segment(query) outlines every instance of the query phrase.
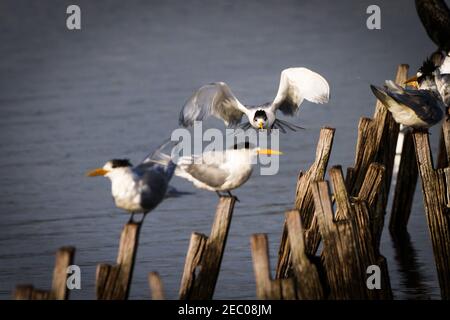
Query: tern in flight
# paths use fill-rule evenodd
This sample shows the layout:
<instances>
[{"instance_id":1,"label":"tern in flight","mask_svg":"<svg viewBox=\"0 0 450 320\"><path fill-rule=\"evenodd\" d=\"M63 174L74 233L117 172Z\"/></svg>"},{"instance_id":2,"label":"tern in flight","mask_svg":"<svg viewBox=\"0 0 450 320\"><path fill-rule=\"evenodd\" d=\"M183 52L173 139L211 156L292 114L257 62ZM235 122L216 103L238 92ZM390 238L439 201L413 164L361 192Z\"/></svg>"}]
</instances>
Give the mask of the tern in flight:
<instances>
[{"instance_id":1,"label":"tern in flight","mask_svg":"<svg viewBox=\"0 0 450 320\"><path fill-rule=\"evenodd\" d=\"M393 117L396 122L405 126L415 129L427 129L441 121L443 119L445 107L439 94L431 90L419 90L405 89L391 81L386 81L385 87L381 88L370 85L374 94L384 105L391 112Z\"/></svg>"},{"instance_id":2,"label":"tern in flight","mask_svg":"<svg viewBox=\"0 0 450 320\"><path fill-rule=\"evenodd\" d=\"M247 142L239 145L234 145L233 149L228 149L220 151L208 151L199 155L183 156L178 159L175 175L185 179L193 183L197 188L216 192L219 197L222 196L221 192L226 192L231 198L232 195L230 191L239 187L245 183L250 177L252 173L252 165L256 156L261 154L268 155L281 155L282 153L278 151L269 149L262 149L258 147L254 147ZM163 155L164 159L160 160L154 160L159 164L166 165L172 161L170 155Z\"/></svg>"},{"instance_id":3,"label":"tern in flight","mask_svg":"<svg viewBox=\"0 0 450 320\"><path fill-rule=\"evenodd\" d=\"M185 127L189 127L193 125L195 121L200 121L211 115L223 120L226 125L232 127L239 127L246 130L252 127L258 129L279 129L284 133L288 129L295 131L302 128L288 122L276 118L276 113L279 109L285 116L294 116L298 111L300 106L305 99L311 102L319 104L327 103L329 101L330 89L326 80L319 74L305 68L290 68L282 71L278 92L273 102L266 103L261 105L251 106L243 105L234 95L228 86L223 82L218 82L209 84L202 87L192 95L182 108L179 119L179 124ZM248 122L240 123L243 115L246 115Z\"/></svg>"},{"instance_id":4,"label":"tern in flight","mask_svg":"<svg viewBox=\"0 0 450 320\"><path fill-rule=\"evenodd\" d=\"M96 169L87 173L89 177L98 176L104 176L110 179L111 183L111 190L113 198L117 207L131 213L130 222L133 222L133 217L135 213L143 213L142 223L147 213L155 209L164 198L168 189L168 184L172 177L176 167L175 163L169 160L165 165L161 165L154 162L154 160L160 157L161 151L167 144L167 142L160 147L150 156L145 159L138 165L133 167L128 159L114 159L109 161L101 168Z\"/></svg>"}]
</instances>

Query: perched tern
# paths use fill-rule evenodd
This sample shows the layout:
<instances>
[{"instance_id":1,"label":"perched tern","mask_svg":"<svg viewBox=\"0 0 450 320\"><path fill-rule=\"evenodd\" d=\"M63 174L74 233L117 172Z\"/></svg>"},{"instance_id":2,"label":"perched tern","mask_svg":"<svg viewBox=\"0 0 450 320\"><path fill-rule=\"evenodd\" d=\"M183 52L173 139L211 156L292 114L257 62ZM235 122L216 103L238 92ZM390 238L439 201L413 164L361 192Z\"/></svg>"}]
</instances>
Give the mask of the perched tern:
<instances>
[{"instance_id":1,"label":"perched tern","mask_svg":"<svg viewBox=\"0 0 450 320\"><path fill-rule=\"evenodd\" d=\"M437 46L438 46L439 50L444 50L447 54L450 50L450 11L444 0L416 0L415 2L418 15L428 35Z\"/></svg>"},{"instance_id":2,"label":"perched tern","mask_svg":"<svg viewBox=\"0 0 450 320\"><path fill-rule=\"evenodd\" d=\"M391 81L386 81L385 87L381 88L371 85L371 88L374 94L387 108L391 112L394 119L397 123L416 129L424 129L429 128L442 120L444 114L443 110L445 107L440 97L436 92L429 90L415 90L405 89Z\"/></svg>"},{"instance_id":3,"label":"perched tern","mask_svg":"<svg viewBox=\"0 0 450 320\"><path fill-rule=\"evenodd\" d=\"M427 90L431 90L439 94L442 100L447 107L450 107L450 55L446 55L440 51L436 51L429 59L427 59L419 69L416 75L405 81L405 83L419 89Z\"/></svg>"},{"instance_id":4,"label":"perched tern","mask_svg":"<svg viewBox=\"0 0 450 320\"><path fill-rule=\"evenodd\" d=\"M117 207L131 213L130 221L133 221L133 217L135 213L144 213L142 221L148 213L156 207L164 198L168 189L168 184L172 177L176 167L175 163L171 161L167 161L166 165L161 165L154 162L160 155L162 148L167 144L164 144L154 152L151 156L146 158L143 162L138 165L133 167L128 159L115 159L107 161L103 167L88 172L87 175L91 177L98 176L104 176L110 179L111 183L111 192Z\"/></svg>"},{"instance_id":5,"label":"perched tern","mask_svg":"<svg viewBox=\"0 0 450 320\"><path fill-rule=\"evenodd\" d=\"M254 147L248 143L236 145L231 149L220 151L211 151L205 152L200 155L184 156L180 157L177 161L177 166L175 170L175 175L185 179L193 183L197 188L216 192L220 198L222 196L221 192L226 192L228 196L232 196L230 191L239 187L245 183L250 178L252 171L252 164L255 157L260 154L271 155L282 155L279 151ZM170 155L164 155L164 159L155 161L160 164L166 165L172 161Z\"/></svg>"},{"instance_id":6,"label":"perched tern","mask_svg":"<svg viewBox=\"0 0 450 320\"><path fill-rule=\"evenodd\" d=\"M255 106L244 106L234 95L228 86L223 82L218 82L209 84L202 87L190 97L183 107L180 114L179 123L181 126L188 127L193 125L194 121L200 121L211 115L223 120L227 126L234 127L238 126L245 130L251 127L258 129L267 129L278 128L284 133L286 128L295 131L302 128L293 124L276 118L276 113L279 109L284 115L291 116L297 113L304 99L314 103L322 104L328 102L330 89L326 80L319 74L305 68L290 68L282 71L278 92L273 102ZM247 116L248 122L240 124L243 114Z\"/></svg>"}]
</instances>

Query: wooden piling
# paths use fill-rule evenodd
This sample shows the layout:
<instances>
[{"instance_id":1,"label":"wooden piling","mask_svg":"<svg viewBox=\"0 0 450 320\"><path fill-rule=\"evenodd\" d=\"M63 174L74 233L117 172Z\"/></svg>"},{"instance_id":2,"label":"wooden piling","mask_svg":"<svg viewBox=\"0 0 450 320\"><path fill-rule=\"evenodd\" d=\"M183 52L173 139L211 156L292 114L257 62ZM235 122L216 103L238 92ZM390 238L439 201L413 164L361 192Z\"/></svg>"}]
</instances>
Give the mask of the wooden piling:
<instances>
[{"instance_id":1,"label":"wooden piling","mask_svg":"<svg viewBox=\"0 0 450 320\"><path fill-rule=\"evenodd\" d=\"M152 300L164 300L165 296L162 281L158 273L156 272L150 272L148 276L148 279L152 297Z\"/></svg>"},{"instance_id":2,"label":"wooden piling","mask_svg":"<svg viewBox=\"0 0 450 320\"><path fill-rule=\"evenodd\" d=\"M304 233L301 221L300 213L296 210L291 210L286 213L286 221L291 252L293 269L293 273L296 281L297 293L298 299L314 300L324 299L324 294L318 271L315 265L310 260L306 253L304 238Z\"/></svg>"},{"instance_id":3,"label":"wooden piling","mask_svg":"<svg viewBox=\"0 0 450 320\"><path fill-rule=\"evenodd\" d=\"M437 168L445 168L449 166L450 164L450 153L447 146L450 146L450 107L447 107L445 113L445 118L442 124L442 125L439 144L439 150Z\"/></svg>"},{"instance_id":4,"label":"wooden piling","mask_svg":"<svg viewBox=\"0 0 450 320\"><path fill-rule=\"evenodd\" d=\"M256 294L258 299L263 300L293 300L297 298L295 282L293 278L279 279L273 280L271 277L267 234L254 234L251 238L251 245L253 264L256 286Z\"/></svg>"},{"instance_id":5,"label":"wooden piling","mask_svg":"<svg viewBox=\"0 0 450 320\"><path fill-rule=\"evenodd\" d=\"M180 299L201 300L212 299L219 272L234 208L236 197L220 197L214 221L210 235L203 245L204 236L196 235L191 237L191 243L187 254L185 267L180 288Z\"/></svg>"},{"instance_id":6,"label":"wooden piling","mask_svg":"<svg viewBox=\"0 0 450 320\"><path fill-rule=\"evenodd\" d=\"M436 264L442 299L450 300L450 220L448 203L449 183L448 185L450 168L442 169L434 169L431 151L429 141L428 132L415 132L413 136L416 152L418 169L421 179L425 210L430 234L432 242L434 255Z\"/></svg>"},{"instance_id":7,"label":"wooden piling","mask_svg":"<svg viewBox=\"0 0 450 320\"><path fill-rule=\"evenodd\" d=\"M314 202L311 189L311 182L318 180L323 180L325 175L332 147L334 137L335 129L326 127L321 129L316 151L315 161L305 174L300 172L297 183L294 209L299 210L302 220L302 224L305 230L305 246L307 254L314 255L320 242L320 236L317 224L314 218ZM291 257L288 234L287 233L287 225L285 220L278 256L278 260L276 272L276 278L286 278L290 276L291 264Z\"/></svg>"},{"instance_id":8,"label":"wooden piling","mask_svg":"<svg viewBox=\"0 0 450 320\"><path fill-rule=\"evenodd\" d=\"M414 144L411 131L407 131L404 136L403 145L401 153L401 158L397 176L393 201L389 225L389 229L391 233L402 232L406 231L411 211L418 178L418 172Z\"/></svg>"},{"instance_id":9,"label":"wooden piling","mask_svg":"<svg viewBox=\"0 0 450 320\"><path fill-rule=\"evenodd\" d=\"M65 246L67 247L61 247L56 253L55 264L53 273L52 286L51 290L42 290L34 288L32 285L18 285L14 293L14 298L17 300L67 300L69 296L69 291L67 287L67 283L68 275L67 270L69 266L73 264L75 252L75 247Z\"/></svg>"},{"instance_id":10,"label":"wooden piling","mask_svg":"<svg viewBox=\"0 0 450 320\"><path fill-rule=\"evenodd\" d=\"M97 267L97 272L96 287L97 299L102 300L125 300L128 298L138 244L141 223L130 222L125 225L121 235L117 260L115 265L99 264Z\"/></svg>"},{"instance_id":11,"label":"wooden piling","mask_svg":"<svg viewBox=\"0 0 450 320\"><path fill-rule=\"evenodd\" d=\"M377 202L377 195L382 186L384 167L378 164L373 164L369 167L358 197L349 198L341 167L337 166L330 169L329 174L332 182L336 207L336 214L333 213L330 191L327 182L316 182L313 186L313 191L316 208L316 213L323 242L322 256L329 286L331 299L389 299L390 286L388 275L382 275L384 285L389 284L384 290L370 290L366 285L366 271L369 266L379 264L380 260L378 256L371 226L371 210ZM380 266L382 273L387 272L387 266Z\"/></svg>"}]
</instances>

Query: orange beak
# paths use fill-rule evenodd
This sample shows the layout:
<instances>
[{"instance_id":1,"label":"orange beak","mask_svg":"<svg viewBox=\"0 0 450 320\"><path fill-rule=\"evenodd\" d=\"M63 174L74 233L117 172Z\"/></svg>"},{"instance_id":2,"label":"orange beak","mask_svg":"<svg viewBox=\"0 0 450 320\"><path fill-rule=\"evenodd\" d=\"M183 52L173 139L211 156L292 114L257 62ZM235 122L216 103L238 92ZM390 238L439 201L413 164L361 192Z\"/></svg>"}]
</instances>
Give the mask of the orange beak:
<instances>
[{"instance_id":1,"label":"orange beak","mask_svg":"<svg viewBox=\"0 0 450 320\"><path fill-rule=\"evenodd\" d=\"M259 151L258 149L258 154L271 155L282 155L283 153L279 151L268 149L260 149Z\"/></svg>"},{"instance_id":2,"label":"orange beak","mask_svg":"<svg viewBox=\"0 0 450 320\"><path fill-rule=\"evenodd\" d=\"M99 176L103 176L109 172L109 171L102 168L97 168L99 169L95 169L87 173L86 175L90 177Z\"/></svg>"},{"instance_id":3,"label":"orange beak","mask_svg":"<svg viewBox=\"0 0 450 320\"><path fill-rule=\"evenodd\" d=\"M409 85L417 89L419 88L418 79L418 77L416 76L414 76L408 79L404 82L405 85Z\"/></svg>"}]
</instances>

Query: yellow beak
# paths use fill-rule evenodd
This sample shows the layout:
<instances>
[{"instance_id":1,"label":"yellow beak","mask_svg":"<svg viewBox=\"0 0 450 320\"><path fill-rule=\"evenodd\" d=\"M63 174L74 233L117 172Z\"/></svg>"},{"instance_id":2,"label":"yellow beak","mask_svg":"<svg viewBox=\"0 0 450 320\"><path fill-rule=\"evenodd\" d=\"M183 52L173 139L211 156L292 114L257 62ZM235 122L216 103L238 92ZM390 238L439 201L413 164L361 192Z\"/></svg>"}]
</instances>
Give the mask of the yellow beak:
<instances>
[{"instance_id":1,"label":"yellow beak","mask_svg":"<svg viewBox=\"0 0 450 320\"><path fill-rule=\"evenodd\" d=\"M414 76L410 78L405 81L404 84L409 85L417 89L418 87L419 89L418 78L417 76Z\"/></svg>"},{"instance_id":2,"label":"yellow beak","mask_svg":"<svg viewBox=\"0 0 450 320\"><path fill-rule=\"evenodd\" d=\"M103 176L109 172L109 171L102 168L99 168L95 169L87 173L86 175L90 177L99 176Z\"/></svg>"},{"instance_id":3,"label":"yellow beak","mask_svg":"<svg viewBox=\"0 0 450 320\"><path fill-rule=\"evenodd\" d=\"M279 151L268 149L260 149L256 152L258 152L258 154L271 155L282 155L283 153Z\"/></svg>"},{"instance_id":4,"label":"yellow beak","mask_svg":"<svg viewBox=\"0 0 450 320\"><path fill-rule=\"evenodd\" d=\"M263 129L263 123L261 122L259 122L258 127L259 125L259 129Z\"/></svg>"}]
</instances>

